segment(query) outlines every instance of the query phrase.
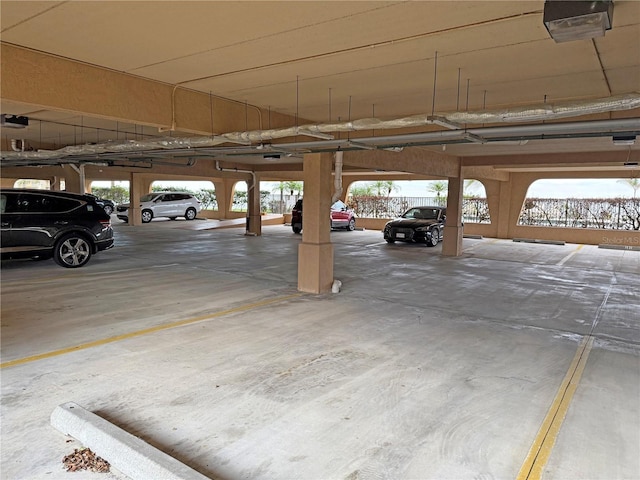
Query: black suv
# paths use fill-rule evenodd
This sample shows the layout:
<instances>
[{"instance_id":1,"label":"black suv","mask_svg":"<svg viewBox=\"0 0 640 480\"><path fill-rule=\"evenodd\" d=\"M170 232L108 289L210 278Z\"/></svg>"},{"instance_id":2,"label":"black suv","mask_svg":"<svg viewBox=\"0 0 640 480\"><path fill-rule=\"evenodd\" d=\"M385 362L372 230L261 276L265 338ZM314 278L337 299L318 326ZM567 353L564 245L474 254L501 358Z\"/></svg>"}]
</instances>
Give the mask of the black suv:
<instances>
[{"instance_id":1,"label":"black suv","mask_svg":"<svg viewBox=\"0 0 640 480\"><path fill-rule=\"evenodd\" d=\"M113 247L114 242L113 233L109 216L91 195L41 190L13 189L1 189L0 194L1 234L0 251L2 258L47 257L53 256L56 262L63 267L76 268L85 265L94 253Z\"/></svg>"}]
</instances>

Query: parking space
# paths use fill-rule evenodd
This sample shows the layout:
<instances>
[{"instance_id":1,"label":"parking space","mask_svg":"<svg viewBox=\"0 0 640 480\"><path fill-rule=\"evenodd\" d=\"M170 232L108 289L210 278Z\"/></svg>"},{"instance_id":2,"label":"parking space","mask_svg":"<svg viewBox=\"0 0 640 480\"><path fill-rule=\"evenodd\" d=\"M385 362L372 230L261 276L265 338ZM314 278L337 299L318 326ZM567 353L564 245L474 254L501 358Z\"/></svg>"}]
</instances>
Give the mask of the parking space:
<instances>
[{"instance_id":1,"label":"parking space","mask_svg":"<svg viewBox=\"0 0 640 480\"><path fill-rule=\"evenodd\" d=\"M176 220L131 227L115 222L117 246L92 258L90 265L76 270L63 269L50 262L19 261L2 263L2 479L97 478L95 474L63 473L61 458L79 446L49 425L49 416L57 405L71 400L124 428L211 478L405 479L526 478L530 470L540 467L545 479L640 478L640 297L640 251L601 250L594 246L525 244L495 239L464 239L462 258L441 257L441 247L385 242L380 231L333 231L335 277L343 282L340 294L308 295L297 292L297 250L302 238L286 226L265 226L261 237L243 236L244 229L206 229L206 221ZM543 463L527 465L532 446L550 450ZM549 411L560 420L556 433L542 429ZM114 471L99 478L124 478Z\"/></svg>"}]
</instances>

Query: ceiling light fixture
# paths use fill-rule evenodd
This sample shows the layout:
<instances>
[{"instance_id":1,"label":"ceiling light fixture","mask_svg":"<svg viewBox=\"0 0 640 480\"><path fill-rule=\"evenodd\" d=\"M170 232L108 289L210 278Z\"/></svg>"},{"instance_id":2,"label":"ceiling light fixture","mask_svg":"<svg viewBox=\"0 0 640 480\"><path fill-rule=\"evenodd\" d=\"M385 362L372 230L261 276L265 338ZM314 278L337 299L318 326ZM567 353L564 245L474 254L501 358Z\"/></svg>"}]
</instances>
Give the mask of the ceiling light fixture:
<instances>
[{"instance_id":1,"label":"ceiling light fixture","mask_svg":"<svg viewBox=\"0 0 640 480\"><path fill-rule=\"evenodd\" d=\"M612 138L613 144L617 146L628 146L633 145L635 144L636 136L634 135L614 135Z\"/></svg>"},{"instance_id":2,"label":"ceiling light fixture","mask_svg":"<svg viewBox=\"0 0 640 480\"><path fill-rule=\"evenodd\" d=\"M370 150L374 150L377 148L374 146L370 145L359 142L353 141L347 141L347 146L361 149Z\"/></svg>"},{"instance_id":3,"label":"ceiling light fixture","mask_svg":"<svg viewBox=\"0 0 640 480\"><path fill-rule=\"evenodd\" d=\"M0 117L0 126L8 128L15 128L19 129L26 128L29 123L28 117L22 116L10 115L2 114Z\"/></svg>"},{"instance_id":4,"label":"ceiling light fixture","mask_svg":"<svg viewBox=\"0 0 640 480\"><path fill-rule=\"evenodd\" d=\"M574 0L546 0L544 6L543 21L547 30L556 43L595 38L604 36L606 30L612 29L613 0L596 0L592 1Z\"/></svg>"},{"instance_id":5,"label":"ceiling light fixture","mask_svg":"<svg viewBox=\"0 0 640 480\"><path fill-rule=\"evenodd\" d=\"M478 135L469 132L465 132L463 135L463 139L464 139L472 143L482 143L482 144L486 143L486 140Z\"/></svg>"},{"instance_id":6,"label":"ceiling light fixture","mask_svg":"<svg viewBox=\"0 0 640 480\"><path fill-rule=\"evenodd\" d=\"M313 132L309 130L302 129L298 129L297 133L301 135L309 136L315 138L326 140L333 140L334 136L332 135L319 132Z\"/></svg>"},{"instance_id":7,"label":"ceiling light fixture","mask_svg":"<svg viewBox=\"0 0 640 480\"><path fill-rule=\"evenodd\" d=\"M461 129L462 126L454 122L448 121L445 117L439 116L428 116L427 119L429 122L449 129L454 130Z\"/></svg>"}]
</instances>

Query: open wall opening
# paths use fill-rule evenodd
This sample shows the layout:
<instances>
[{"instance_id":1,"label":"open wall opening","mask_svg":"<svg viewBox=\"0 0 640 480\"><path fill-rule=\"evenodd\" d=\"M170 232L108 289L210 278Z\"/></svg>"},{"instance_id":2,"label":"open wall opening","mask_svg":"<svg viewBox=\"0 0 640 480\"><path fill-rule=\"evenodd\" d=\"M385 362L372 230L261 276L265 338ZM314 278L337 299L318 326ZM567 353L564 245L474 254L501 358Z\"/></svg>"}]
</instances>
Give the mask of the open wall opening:
<instances>
[{"instance_id":1,"label":"open wall opening","mask_svg":"<svg viewBox=\"0 0 640 480\"><path fill-rule=\"evenodd\" d=\"M529 226L606 229L619 230L640 230L640 200L638 196L640 185L638 178L619 178L617 179L543 179L535 181L530 185L518 219L518 225Z\"/></svg>"},{"instance_id":2,"label":"open wall opening","mask_svg":"<svg viewBox=\"0 0 640 480\"><path fill-rule=\"evenodd\" d=\"M400 215L410 208L418 206L446 206L448 191L448 180L382 181L377 181L358 181L351 184L347 196L347 203L356 213L359 217L372 218L393 218ZM463 195L463 222L490 223L489 211L487 203L485 187L480 181L473 179L467 179L464 184Z\"/></svg>"},{"instance_id":3,"label":"open wall opening","mask_svg":"<svg viewBox=\"0 0 640 480\"><path fill-rule=\"evenodd\" d=\"M217 203L215 187L212 181L195 181L173 180L159 180L153 182L151 188L152 191L178 191L191 193L200 200L203 210L217 210Z\"/></svg>"}]
</instances>

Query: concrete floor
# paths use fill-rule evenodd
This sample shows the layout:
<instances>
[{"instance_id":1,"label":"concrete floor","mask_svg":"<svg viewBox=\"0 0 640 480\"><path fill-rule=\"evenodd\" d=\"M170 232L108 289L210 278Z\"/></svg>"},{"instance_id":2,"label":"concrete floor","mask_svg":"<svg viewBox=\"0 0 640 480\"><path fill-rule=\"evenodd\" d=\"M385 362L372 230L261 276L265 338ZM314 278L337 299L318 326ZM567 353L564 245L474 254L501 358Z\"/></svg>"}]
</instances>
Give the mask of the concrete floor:
<instances>
[{"instance_id":1,"label":"concrete floor","mask_svg":"<svg viewBox=\"0 0 640 480\"><path fill-rule=\"evenodd\" d=\"M136 228L115 221L117 246L94 257L88 266L74 271L58 267L51 261L2 262L1 479L121 479L123 474L65 473L60 460L80 445L50 426L49 417L56 406L72 400L214 479L514 479L518 476L574 360L586 360L583 373L572 378L573 396L567 395L566 414L542 471L543 479L640 479L640 252L599 249L593 246L528 244L492 239L465 239L462 258L440 257L441 247L384 243L378 231L333 232L336 278L343 282L342 293L314 296L296 292L297 246L302 239L285 226L264 227L262 237L244 237L242 229L205 230L216 222L156 221Z\"/></svg>"}]
</instances>

